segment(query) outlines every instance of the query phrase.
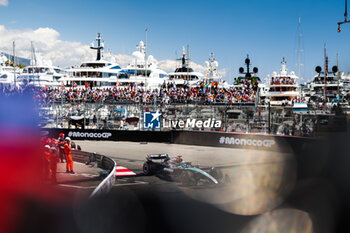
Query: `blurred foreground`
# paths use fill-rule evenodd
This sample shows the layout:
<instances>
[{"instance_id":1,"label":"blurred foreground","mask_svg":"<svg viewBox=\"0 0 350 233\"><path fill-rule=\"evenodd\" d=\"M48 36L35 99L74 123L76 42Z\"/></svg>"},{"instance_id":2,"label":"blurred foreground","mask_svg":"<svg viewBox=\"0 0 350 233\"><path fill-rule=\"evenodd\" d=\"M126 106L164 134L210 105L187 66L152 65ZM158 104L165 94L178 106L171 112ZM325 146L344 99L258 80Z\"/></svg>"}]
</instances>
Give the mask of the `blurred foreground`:
<instances>
[{"instance_id":1,"label":"blurred foreground","mask_svg":"<svg viewBox=\"0 0 350 233\"><path fill-rule=\"evenodd\" d=\"M0 143L0 232L43 232L47 233L62 232L68 233L79 232L83 233L102 232L223 232L350 232L350 224L346 217L347 211L350 207L350 159L348 155L350 138L347 133L333 134L297 150L299 153L289 156L272 163L261 161L250 166L240 165L234 168L226 167L221 170L231 177L223 186L199 188L179 186L173 183L169 183L114 187L110 193L91 199L84 197L78 198L69 192L59 192L52 186L43 181L42 174L40 135L37 128L36 107L31 100L30 93L17 96L0 98ZM253 150L248 154L259 153Z\"/></svg>"}]
</instances>

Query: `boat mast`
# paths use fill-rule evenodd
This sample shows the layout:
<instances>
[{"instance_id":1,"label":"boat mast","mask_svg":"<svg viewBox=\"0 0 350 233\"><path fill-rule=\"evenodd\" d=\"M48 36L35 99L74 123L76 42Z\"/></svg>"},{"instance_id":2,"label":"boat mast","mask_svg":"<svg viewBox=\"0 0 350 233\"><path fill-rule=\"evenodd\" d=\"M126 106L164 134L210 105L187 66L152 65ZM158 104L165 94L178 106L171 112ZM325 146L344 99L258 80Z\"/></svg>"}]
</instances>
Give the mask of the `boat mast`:
<instances>
[{"instance_id":1,"label":"boat mast","mask_svg":"<svg viewBox=\"0 0 350 233\"><path fill-rule=\"evenodd\" d=\"M145 51L144 54L145 52L145 81L144 85L146 89L147 75L147 36L148 28L146 28L145 31L145 43L144 47Z\"/></svg>"},{"instance_id":2,"label":"boat mast","mask_svg":"<svg viewBox=\"0 0 350 233\"><path fill-rule=\"evenodd\" d=\"M324 75L324 103L326 106L327 98L327 84L328 68L328 59L326 53L326 43L324 46L324 70L325 68Z\"/></svg>"},{"instance_id":3,"label":"boat mast","mask_svg":"<svg viewBox=\"0 0 350 233\"><path fill-rule=\"evenodd\" d=\"M247 56L247 60L246 58L245 62L247 66L247 73L246 77L251 77L250 70L250 61L248 53Z\"/></svg>"},{"instance_id":4,"label":"boat mast","mask_svg":"<svg viewBox=\"0 0 350 233\"><path fill-rule=\"evenodd\" d=\"M301 17L299 17L298 32L298 77L301 78L301 52L302 52L301 47L301 35L302 37L301 30Z\"/></svg>"},{"instance_id":5,"label":"boat mast","mask_svg":"<svg viewBox=\"0 0 350 233\"><path fill-rule=\"evenodd\" d=\"M97 50L97 59L96 59L97 61L101 60L102 56L102 53L103 47L101 43L102 38L101 37L101 33L98 33L96 40L97 42L97 47L94 47L92 43L92 46L90 48L94 50Z\"/></svg>"},{"instance_id":6,"label":"boat mast","mask_svg":"<svg viewBox=\"0 0 350 233\"><path fill-rule=\"evenodd\" d=\"M13 41L13 63L14 77L14 83L16 89L16 80L15 65L15 41Z\"/></svg>"},{"instance_id":7,"label":"boat mast","mask_svg":"<svg viewBox=\"0 0 350 233\"><path fill-rule=\"evenodd\" d=\"M340 77L339 64L339 57L337 52L337 71L338 83L337 92L340 98L341 98L339 90L340 81Z\"/></svg>"},{"instance_id":8,"label":"boat mast","mask_svg":"<svg viewBox=\"0 0 350 233\"><path fill-rule=\"evenodd\" d=\"M190 80L189 73L189 69L190 65L189 67L190 57L190 45L187 45L187 70L186 68L187 74L187 80L188 84Z\"/></svg>"},{"instance_id":9,"label":"boat mast","mask_svg":"<svg viewBox=\"0 0 350 233\"><path fill-rule=\"evenodd\" d=\"M37 61L35 51L34 45L32 40L31 42L32 58L32 70L34 79L35 81L35 74L37 70ZM39 85L40 87L40 78L38 79Z\"/></svg>"},{"instance_id":10,"label":"boat mast","mask_svg":"<svg viewBox=\"0 0 350 233\"><path fill-rule=\"evenodd\" d=\"M214 71L213 67L214 63L213 65L214 61L214 55L212 51L210 60L209 75L212 75L210 76L214 77Z\"/></svg>"}]
</instances>

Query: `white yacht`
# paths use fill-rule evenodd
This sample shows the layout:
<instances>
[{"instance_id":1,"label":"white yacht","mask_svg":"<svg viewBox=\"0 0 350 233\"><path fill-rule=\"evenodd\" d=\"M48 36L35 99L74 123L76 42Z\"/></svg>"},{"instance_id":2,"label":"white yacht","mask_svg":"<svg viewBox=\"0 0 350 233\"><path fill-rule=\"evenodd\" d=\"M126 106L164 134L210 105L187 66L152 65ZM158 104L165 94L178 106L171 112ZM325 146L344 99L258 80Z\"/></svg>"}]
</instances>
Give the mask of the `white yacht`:
<instances>
[{"instance_id":1,"label":"white yacht","mask_svg":"<svg viewBox=\"0 0 350 233\"><path fill-rule=\"evenodd\" d=\"M248 54L247 57L245 60L246 70L242 67L239 68L239 73L240 73L239 77L235 78L234 79L233 87L236 88L241 88L248 87L254 89L256 92L258 89L258 87L260 83L260 79L258 76L258 68L256 67L254 67L252 73L251 70L251 62Z\"/></svg>"},{"instance_id":2,"label":"white yacht","mask_svg":"<svg viewBox=\"0 0 350 233\"><path fill-rule=\"evenodd\" d=\"M343 89L341 95L341 97L347 97L349 100L350 92L350 73L348 72L344 73L346 72L340 72L340 80L342 81L343 85Z\"/></svg>"},{"instance_id":3,"label":"white yacht","mask_svg":"<svg viewBox=\"0 0 350 233\"><path fill-rule=\"evenodd\" d=\"M205 66L207 69L207 73L204 79L206 81L204 82L210 83L215 82L217 83L219 88L230 88L230 86L227 82L223 80L221 75L218 72L218 68L219 64L218 63L215 59L213 53L211 53L211 56L208 63L208 61L205 62Z\"/></svg>"},{"instance_id":4,"label":"white yacht","mask_svg":"<svg viewBox=\"0 0 350 233\"><path fill-rule=\"evenodd\" d=\"M9 87L10 87L14 86L14 82L15 78L19 73L19 69L16 68L14 72L14 68L8 64L8 59L5 55L1 54L0 55L0 88Z\"/></svg>"},{"instance_id":5,"label":"white yacht","mask_svg":"<svg viewBox=\"0 0 350 233\"><path fill-rule=\"evenodd\" d=\"M310 90L310 97L311 101L319 102L323 102L325 100L325 96L326 96L326 100L327 102L331 102L334 98L337 98L338 93L342 96L344 95L343 90L344 92L344 81L347 79L341 79L343 78L337 76L337 68L335 65L332 69L332 73L327 71L327 77L325 80L325 72L322 72L322 69L319 65L316 69L317 75L315 75L312 81L307 83L307 86Z\"/></svg>"},{"instance_id":6,"label":"white yacht","mask_svg":"<svg viewBox=\"0 0 350 233\"><path fill-rule=\"evenodd\" d=\"M337 98L349 100L350 98L350 74L342 72L336 73L335 72L327 74L327 81L325 85L324 80L324 72L321 72L313 78L313 80L308 82L303 85L303 93L305 97L315 102L323 102L325 94L327 95L327 101L330 102ZM326 86L326 92L324 91Z\"/></svg>"},{"instance_id":7,"label":"white yacht","mask_svg":"<svg viewBox=\"0 0 350 233\"><path fill-rule=\"evenodd\" d=\"M181 60L181 67L177 68L176 68L175 72L169 73L168 72L169 77L169 81L176 84L178 86L180 86L186 84L193 86L198 85L199 83L204 81L204 76L203 74L198 72L194 72L192 68L189 65L189 52L186 59L186 55L185 48L183 48L183 52Z\"/></svg>"},{"instance_id":8,"label":"white yacht","mask_svg":"<svg viewBox=\"0 0 350 233\"><path fill-rule=\"evenodd\" d=\"M304 83L299 85L300 93L301 98L308 102L310 100L311 96L311 94L310 83L304 82Z\"/></svg>"},{"instance_id":9,"label":"white yacht","mask_svg":"<svg viewBox=\"0 0 350 233\"><path fill-rule=\"evenodd\" d=\"M89 86L90 88L99 87L99 88L116 86L117 82L117 77L121 69L120 65L112 58L111 62L103 59L103 55L104 43L102 43L102 38L99 32L96 39L97 44L96 48L93 42L90 47L90 48L97 51L97 56L96 60L86 61L81 63L80 67L74 67L68 70L69 77L67 77L60 79L66 86L72 86L80 88L84 88Z\"/></svg>"},{"instance_id":10,"label":"white yacht","mask_svg":"<svg viewBox=\"0 0 350 233\"><path fill-rule=\"evenodd\" d=\"M64 77L67 77L67 72L65 69L58 67L52 65L52 64L48 63L44 63L40 61L37 65L31 65L26 67L22 69L21 74L17 77L16 82L17 80L18 85L23 86L28 85L32 85L40 87L46 86L51 87L57 87L61 85L60 79Z\"/></svg>"},{"instance_id":11,"label":"white yacht","mask_svg":"<svg viewBox=\"0 0 350 233\"><path fill-rule=\"evenodd\" d=\"M294 100L300 98L300 93L298 89L297 78L298 80L298 78L293 71L289 74L288 74L286 66L286 62L284 58L283 57L282 64L281 73L277 75L277 72L273 72L271 79L268 80L268 92L266 93L266 97L270 100L270 104L273 105L292 104Z\"/></svg>"},{"instance_id":12,"label":"white yacht","mask_svg":"<svg viewBox=\"0 0 350 233\"><path fill-rule=\"evenodd\" d=\"M118 76L118 86L122 87L130 84L131 83L135 84L135 86L143 87L147 89L151 89L152 90L160 87L168 80L168 76L166 72L162 70L157 67L156 61L151 54L146 60L146 46L143 41L140 41L136 51L133 52L132 55L134 59L127 67L122 70Z\"/></svg>"}]
</instances>

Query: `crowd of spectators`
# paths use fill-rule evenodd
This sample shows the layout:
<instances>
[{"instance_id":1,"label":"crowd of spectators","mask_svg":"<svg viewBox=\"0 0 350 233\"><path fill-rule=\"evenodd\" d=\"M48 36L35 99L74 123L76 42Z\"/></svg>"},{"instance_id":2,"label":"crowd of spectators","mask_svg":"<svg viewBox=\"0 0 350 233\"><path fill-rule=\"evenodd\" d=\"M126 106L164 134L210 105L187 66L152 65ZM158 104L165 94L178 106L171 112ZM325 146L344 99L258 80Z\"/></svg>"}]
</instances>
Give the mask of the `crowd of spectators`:
<instances>
[{"instance_id":1,"label":"crowd of spectators","mask_svg":"<svg viewBox=\"0 0 350 233\"><path fill-rule=\"evenodd\" d=\"M271 80L271 85L279 85L283 84L292 85L296 84L296 83L295 79L291 79L290 77L272 77Z\"/></svg>"},{"instance_id":2,"label":"crowd of spectators","mask_svg":"<svg viewBox=\"0 0 350 233\"><path fill-rule=\"evenodd\" d=\"M225 89L226 88L220 88L216 85L201 84L196 87L169 85L164 85L158 89L152 90L146 90L141 87L123 87L105 88L101 89L97 88L73 88L69 89L53 88L41 88L36 92L35 99L40 102L48 104L54 102L74 103L89 102L108 102L115 103L115 102L139 104L211 104L220 103L224 104L243 103L250 103L255 101L256 92L252 89L245 86Z\"/></svg>"}]
</instances>

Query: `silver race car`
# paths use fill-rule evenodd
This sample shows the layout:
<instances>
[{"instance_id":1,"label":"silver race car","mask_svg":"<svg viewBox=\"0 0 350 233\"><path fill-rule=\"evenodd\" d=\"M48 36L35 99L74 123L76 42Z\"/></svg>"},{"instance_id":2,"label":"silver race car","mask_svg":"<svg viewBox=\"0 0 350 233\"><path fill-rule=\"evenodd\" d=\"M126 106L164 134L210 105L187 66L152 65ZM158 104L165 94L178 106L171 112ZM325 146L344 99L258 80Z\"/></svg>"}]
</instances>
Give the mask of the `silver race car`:
<instances>
[{"instance_id":1,"label":"silver race car","mask_svg":"<svg viewBox=\"0 0 350 233\"><path fill-rule=\"evenodd\" d=\"M152 154L146 156L146 161L143 165L143 171L144 175L157 175L170 178L173 181L182 183L184 185L194 186L210 184L215 185L220 183L213 175L217 175L217 171L212 168L207 172L201 169L197 166L192 165L191 162L183 162L182 156L170 157L166 154Z\"/></svg>"}]
</instances>

